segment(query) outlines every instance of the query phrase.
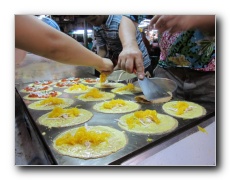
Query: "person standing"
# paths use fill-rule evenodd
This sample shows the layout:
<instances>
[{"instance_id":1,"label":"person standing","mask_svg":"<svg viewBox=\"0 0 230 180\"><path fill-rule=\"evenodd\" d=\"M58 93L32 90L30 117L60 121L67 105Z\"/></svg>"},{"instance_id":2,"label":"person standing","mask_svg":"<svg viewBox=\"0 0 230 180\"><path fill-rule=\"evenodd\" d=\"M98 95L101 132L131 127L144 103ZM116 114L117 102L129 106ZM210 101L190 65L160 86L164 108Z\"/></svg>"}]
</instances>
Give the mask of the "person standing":
<instances>
[{"instance_id":1,"label":"person standing","mask_svg":"<svg viewBox=\"0 0 230 180\"><path fill-rule=\"evenodd\" d=\"M93 44L92 39L90 36L87 40L88 43L87 48L92 51Z\"/></svg>"},{"instance_id":2,"label":"person standing","mask_svg":"<svg viewBox=\"0 0 230 180\"><path fill-rule=\"evenodd\" d=\"M215 69L216 65L215 36L215 15L155 15L150 22L150 28L154 27L158 30L159 36L159 46L161 50L160 57L157 67L154 70L154 77L163 77L171 79L177 83L178 87L176 93L177 97L197 102L208 103L215 103Z\"/></svg>"},{"instance_id":3,"label":"person standing","mask_svg":"<svg viewBox=\"0 0 230 180\"><path fill-rule=\"evenodd\" d=\"M94 33L94 37L96 38L97 54L102 57L107 57L112 60L115 67L117 68L121 68L129 73L133 73L133 67L135 67L139 76L139 78L143 78L145 72L152 74L152 70L151 61L141 35L134 21L135 19L128 15L124 16L120 15L90 15L82 17L89 23L93 25ZM130 24L130 26L126 26L126 22ZM125 28L128 27L129 29Z\"/></svg>"}]
</instances>

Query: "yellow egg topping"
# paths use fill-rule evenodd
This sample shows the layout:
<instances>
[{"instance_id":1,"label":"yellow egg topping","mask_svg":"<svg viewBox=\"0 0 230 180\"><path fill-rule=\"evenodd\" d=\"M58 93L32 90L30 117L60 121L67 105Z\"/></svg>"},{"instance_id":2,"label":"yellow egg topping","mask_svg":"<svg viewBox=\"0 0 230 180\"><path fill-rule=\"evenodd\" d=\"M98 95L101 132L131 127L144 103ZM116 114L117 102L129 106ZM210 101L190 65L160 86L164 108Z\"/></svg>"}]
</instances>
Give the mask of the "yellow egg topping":
<instances>
[{"instance_id":1,"label":"yellow egg topping","mask_svg":"<svg viewBox=\"0 0 230 180\"><path fill-rule=\"evenodd\" d=\"M105 132L99 133L101 132L92 131L88 130L84 127L80 127L73 136L71 133L68 133L62 137L58 138L56 141L56 145L59 146L63 144L67 144L72 145L78 144L86 146L95 146L103 142L107 142L108 138L109 136L110 138L110 134Z\"/></svg>"},{"instance_id":2,"label":"yellow egg topping","mask_svg":"<svg viewBox=\"0 0 230 180\"><path fill-rule=\"evenodd\" d=\"M64 109L60 107L56 107L48 114L48 118L52 118L63 117L75 117L79 116L80 112L78 108L74 108Z\"/></svg>"},{"instance_id":3,"label":"yellow egg topping","mask_svg":"<svg viewBox=\"0 0 230 180\"><path fill-rule=\"evenodd\" d=\"M37 103L38 106L43 105L55 105L64 104L64 100L56 97L49 97L49 98L42 100L38 105Z\"/></svg>"},{"instance_id":4,"label":"yellow egg topping","mask_svg":"<svg viewBox=\"0 0 230 180\"><path fill-rule=\"evenodd\" d=\"M103 108L107 109L111 109L115 107L125 106L126 105L125 101L121 99L118 99L114 100L113 98L113 100L103 103Z\"/></svg>"},{"instance_id":5,"label":"yellow egg topping","mask_svg":"<svg viewBox=\"0 0 230 180\"><path fill-rule=\"evenodd\" d=\"M75 84L73 85L67 89L71 91L76 90L87 90L88 88L88 87L82 84Z\"/></svg>"},{"instance_id":6,"label":"yellow egg topping","mask_svg":"<svg viewBox=\"0 0 230 180\"><path fill-rule=\"evenodd\" d=\"M126 122L129 128L131 129L135 127L135 125L139 125L151 122L156 122L154 123L159 124L160 122L160 120L158 119L156 110L148 110L142 111L143 110L134 112L134 115L129 117L129 118L126 119Z\"/></svg>"},{"instance_id":7,"label":"yellow egg topping","mask_svg":"<svg viewBox=\"0 0 230 180\"><path fill-rule=\"evenodd\" d=\"M189 107L189 104L185 102L179 101L178 101L175 106L176 110L177 108L176 114L179 115L183 114Z\"/></svg>"},{"instance_id":8,"label":"yellow egg topping","mask_svg":"<svg viewBox=\"0 0 230 180\"><path fill-rule=\"evenodd\" d=\"M89 91L89 92L84 95L84 98L91 97L95 98L99 98L103 97L103 93L99 90L96 88L94 88Z\"/></svg>"},{"instance_id":9,"label":"yellow egg topping","mask_svg":"<svg viewBox=\"0 0 230 180\"><path fill-rule=\"evenodd\" d=\"M199 131L203 132L204 133L208 134L208 133L205 129L205 128L200 127L202 126L197 126Z\"/></svg>"},{"instance_id":10,"label":"yellow egg topping","mask_svg":"<svg viewBox=\"0 0 230 180\"><path fill-rule=\"evenodd\" d=\"M115 92L123 91L127 91L125 90L129 91L133 91L135 88L133 84L132 83L128 83L127 85L117 89Z\"/></svg>"},{"instance_id":11,"label":"yellow egg topping","mask_svg":"<svg viewBox=\"0 0 230 180\"><path fill-rule=\"evenodd\" d=\"M107 77L107 75L103 73L101 73L100 76L100 83L104 83L106 81Z\"/></svg>"}]
</instances>

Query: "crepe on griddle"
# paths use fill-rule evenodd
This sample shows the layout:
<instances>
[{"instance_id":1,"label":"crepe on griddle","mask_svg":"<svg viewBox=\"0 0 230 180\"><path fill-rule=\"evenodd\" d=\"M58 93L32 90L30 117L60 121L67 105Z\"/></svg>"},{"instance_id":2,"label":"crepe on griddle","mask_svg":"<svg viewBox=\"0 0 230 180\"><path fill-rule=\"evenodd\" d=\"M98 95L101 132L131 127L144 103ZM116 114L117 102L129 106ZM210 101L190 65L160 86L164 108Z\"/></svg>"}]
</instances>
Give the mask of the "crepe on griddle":
<instances>
[{"instance_id":1,"label":"crepe on griddle","mask_svg":"<svg viewBox=\"0 0 230 180\"><path fill-rule=\"evenodd\" d=\"M52 97L48 97L50 98L46 98L46 99L34 102L28 105L28 108L36 110L52 110L54 107L59 106L59 107L64 108L71 106L74 102L74 100L67 98L62 98Z\"/></svg>"},{"instance_id":2,"label":"crepe on griddle","mask_svg":"<svg viewBox=\"0 0 230 180\"><path fill-rule=\"evenodd\" d=\"M66 127L81 124L86 122L90 120L93 116L93 114L89 111L84 109L72 108L64 109L59 107L55 107L51 112L45 114L38 118L38 123L42 125L46 126L50 128L55 127Z\"/></svg>"},{"instance_id":3,"label":"crepe on griddle","mask_svg":"<svg viewBox=\"0 0 230 180\"><path fill-rule=\"evenodd\" d=\"M124 148L127 143L127 138L124 132L107 126L88 126L84 127L80 127L68 130L60 134L55 138L53 142L53 146L56 151L62 155L84 159L88 159L99 158L107 156L118 151L123 148Z\"/></svg>"},{"instance_id":4,"label":"crepe on griddle","mask_svg":"<svg viewBox=\"0 0 230 180\"><path fill-rule=\"evenodd\" d=\"M118 121L118 125L123 129L130 132L140 134L150 134L159 135L167 133L172 131L176 128L178 127L178 121L174 118L168 115L158 113L154 110L150 110L148 109L144 111L138 111L121 116Z\"/></svg>"},{"instance_id":5,"label":"crepe on griddle","mask_svg":"<svg viewBox=\"0 0 230 180\"><path fill-rule=\"evenodd\" d=\"M79 100L86 101L99 101L113 99L115 96L115 94L107 92L101 91L96 88L92 88L90 91L84 94L82 94L77 97Z\"/></svg>"},{"instance_id":6,"label":"crepe on griddle","mask_svg":"<svg viewBox=\"0 0 230 180\"><path fill-rule=\"evenodd\" d=\"M126 113L134 111L140 109L140 105L138 103L131 101L119 99L111 99L113 100L98 103L93 106L93 109L99 112L106 113Z\"/></svg>"},{"instance_id":7,"label":"crepe on griddle","mask_svg":"<svg viewBox=\"0 0 230 180\"><path fill-rule=\"evenodd\" d=\"M186 101L171 101L164 104L163 104L162 108L164 111L166 113L170 115L175 117L182 118L185 120L188 119L192 119L200 117L205 115L206 113L206 109L202 106L198 104L192 102Z\"/></svg>"}]
</instances>

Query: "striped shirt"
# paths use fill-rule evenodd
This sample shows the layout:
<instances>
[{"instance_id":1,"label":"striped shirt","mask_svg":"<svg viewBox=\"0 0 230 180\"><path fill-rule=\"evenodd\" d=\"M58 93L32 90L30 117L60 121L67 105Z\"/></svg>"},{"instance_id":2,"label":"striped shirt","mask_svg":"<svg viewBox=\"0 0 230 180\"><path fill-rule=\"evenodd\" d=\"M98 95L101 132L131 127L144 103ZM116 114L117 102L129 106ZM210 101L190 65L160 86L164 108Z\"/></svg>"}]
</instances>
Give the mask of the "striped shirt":
<instances>
[{"instance_id":1,"label":"striped shirt","mask_svg":"<svg viewBox=\"0 0 230 180\"><path fill-rule=\"evenodd\" d=\"M94 31L94 36L96 39L96 46L103 47L101 46L106 46L109 53L111 53L119 55L123 49L122 46L119 36L119 27L122 17L122 15L110 15L107 20L105 24L103 24L100 26L95 26L93 27ZM151 62L150 58L144 43L140 32L138 28L137 29L136 34L136 38L139 48L142 53L143 58L144 62L143 61L145 69L146 68L149 66L150 66ZM130 18L130 16L127 15L125 16Z\"/></svg>"}]
</instances>

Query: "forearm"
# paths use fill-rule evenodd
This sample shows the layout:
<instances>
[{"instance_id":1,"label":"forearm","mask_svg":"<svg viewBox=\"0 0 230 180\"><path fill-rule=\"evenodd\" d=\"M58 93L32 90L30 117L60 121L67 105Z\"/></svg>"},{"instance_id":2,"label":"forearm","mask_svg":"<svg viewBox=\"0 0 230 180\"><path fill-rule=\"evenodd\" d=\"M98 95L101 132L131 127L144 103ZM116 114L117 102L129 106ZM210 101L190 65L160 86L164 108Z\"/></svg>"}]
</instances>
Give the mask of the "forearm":
<instances>
[{"instance_id":1,"label":"forearm","mask_svg":"<svg viewBox=\"0 0 230 180\"><path fill-rule=\"evenodd\" d=\"M153 25L155 24L155 28L157 28L159 33L161 33L165 31L169 31L169 33L174 33L182 31L185 31L198 29L204 33L210 35L210 36L214 36L215 34L215 16L213 15L157 15L152 18L150 22L150 25L153 29Z\"/></svg>"},{"instance_id":2,"label":"forearm","mask_svg":"<svg viewBox=\"0 0 230 180\"><path fill-rule=\"evenodd\" d=\"M15 16L15 48L19 48L38 55L54 60L62 63L76 65L92 66L96 66L102 62L102 58L98 56L84 47L75 40L67 35L61 32L55 30L51 27L42 22L34 17L30 16Z\"/></svg>"},{"instance_id":3,"label":"forearm","mask_svg":"<svg viewBox=\"0 0 230 180\"><path fill-rule=\"evenodd\" d=\"M59 62L64 63L75 65L92 66L100 66L98 65L102 63L102 58L86 48L80 44L75 40L69 37L68 36L69 40L65 40L65 38L55 39L56 40L51 39L50 42L51 45L49 46L52 47L42 56L46 56L48 58L53 59Z\"/></svg>"},{"instance_id":4,"label":"forearm","mask_svg":"<svg viewBox=\"0 0 230 180\"><path fill-rule=\"evenodd\" d=\"M123 16L120 24L119 31L119 36L123 47L122 51L119 55L118 62L118 68L122 69L130 73L136 72L138 76L138 78L143 79L144 75L144 70L142 53L139 48L137 42L136 38L136 34L137 28L133 21L132 21L128 18Z\"/></svg>"},{"instance_id":5,"label":"forearm","mask_svg":"<svg viewBox=\"0 0 230 180\"><path fill-rule=\"evenodd\" d=\"M138 49L138 46L136 40L136 28L137 28L133 21L132 21L128 18L124 16L122 16L122 18L119 29L119 35L123 48L124 48L131 45L136 46Z\"/></svg>"},{"instance_id":6,"label":"forearm","mask_svg":"<svg viewBox=\"0 0 230 180\"><path fill-rule=\"evenodd\" d=\"M192 28L196 28L200 30L205 33L208 33L210 35L215 35L215 15L202 15L198 16L194 16L193 23L194 21L193 25L194 24Z\"/></svg>"}]
</instances>

